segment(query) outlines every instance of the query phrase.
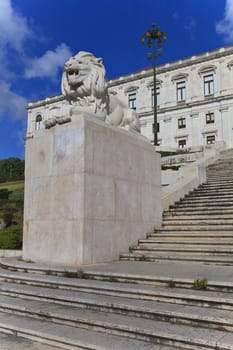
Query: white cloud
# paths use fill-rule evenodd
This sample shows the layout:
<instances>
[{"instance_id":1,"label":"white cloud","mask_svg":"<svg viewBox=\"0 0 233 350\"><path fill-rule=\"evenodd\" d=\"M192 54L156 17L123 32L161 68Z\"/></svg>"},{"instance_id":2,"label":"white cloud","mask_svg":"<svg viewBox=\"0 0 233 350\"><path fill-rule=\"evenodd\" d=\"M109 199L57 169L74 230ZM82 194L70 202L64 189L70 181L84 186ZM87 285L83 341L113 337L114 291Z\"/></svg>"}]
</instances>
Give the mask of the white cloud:
<instances>
[{"instance_id":1,"label":"white cloud","mask_svg":"<svg viewBox=\"0 0 233 350\"><path fill-rule=\"evenodd\" d=\"M179 20L180 19L180 15L176 10L172 15L172 19L175 20Z\"/></svg>"},{"instance_id":2,"label":"white cloud","mask_svg":"<svg viewBox=\"0 0 233 350\"><path fill-rule=\"evenodd\" d=\"M233 0L226 0L225 10L223 19L217 23L216 28L216 32L219 34L224 35L224 38L225 42L230 43L232 42L233 38Z\"/></svg>"},{"instance_id":3,"label":"white cloud","mask_svg":"<svg viewBox=\"0 0 233 350\"><path fill-rule=\"evenodd\" d=\"M197 24L196 19L191 16L187 18L185 22L184 28L187 30L191 30L195 28Z\"/></svg>"},{"instance_id":4,"label":"white cloud","mask_svg":"<svg viewBox=\"0 0 233 350\"><path fill-rule=\"evenodd\" d=\"M20 120L22 120L26 118L26 108L27 102L25 98L11 91L11 85L3 81L1 82L0 83L0 116L6 115L6 114L10 116L11 119Z\"/></svg>"},{"instance_id":5,"label":"white cloud","mask_svg":"<svg viewBox=\"0 0 233 350\"><path fill-rule=\"evenodd\" d=\"M62 43L53 51L50 50L45 53L42 57L38 58L31 59L28 64L28 66L25 71L25 77L29 79L31 78L42 77L55 77L57 74L59 68L63 66L65 62L72 54L69 48L66 44Z\"/></svg>"},{"instance_id":6,"label":"white cloud","mask_svg":"<svg viewBox=\"0 0 233 350\"><path fill-rule=\"evenodd\" d=\"M28 26L27 19L20 14L15 11L12 6L11 0L0 0L0 43L1 47L8 46L16 50L17 51L21 51L23 46L24 41L31 36L32 36L32 32Z\"/></svg>"}]
</instances>

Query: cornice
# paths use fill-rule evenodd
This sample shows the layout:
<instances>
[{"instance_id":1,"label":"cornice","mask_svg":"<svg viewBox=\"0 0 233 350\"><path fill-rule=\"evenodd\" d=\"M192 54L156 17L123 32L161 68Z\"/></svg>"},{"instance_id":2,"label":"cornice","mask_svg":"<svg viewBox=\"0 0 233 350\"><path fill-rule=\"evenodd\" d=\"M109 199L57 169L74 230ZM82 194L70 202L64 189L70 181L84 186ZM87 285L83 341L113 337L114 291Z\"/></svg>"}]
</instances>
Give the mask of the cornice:
<instances>
[{"instance_id":1,"label":"cornice","mask_svg":"<svg viewBox=\"0 0 233 350\"><path fill-rule=\"evenodd\" d=\"M59 102L65 100L65 99L64 95L60 94L62 95L51 96L53 97L48 97L42 100L39 100L34 102L30 102L27 107L28 110L39 107L52 104L56 102Z\"/></svg>"},{"instance_id":2,"label":"cornice","mask_svg":"<svg viewBox=\"0 0 233 350\"><path fill-rule=\"evenodd\" d=\"M171 107L162 108L160 107L157 112L158 115L163 114L167 112L171 112L181 110L189 109L193 107L207 105L211 103L218 103L229 100L233 99L233 94L230 95L210 98L206 100L201 100L189 103L181 104L183 105L178 105ZM140 118L149 116L154 113L152 108L150 111L142 113L137 113L138 117ZM228 107L224 106L224 110Z\"/></svg>"}]
</instances>

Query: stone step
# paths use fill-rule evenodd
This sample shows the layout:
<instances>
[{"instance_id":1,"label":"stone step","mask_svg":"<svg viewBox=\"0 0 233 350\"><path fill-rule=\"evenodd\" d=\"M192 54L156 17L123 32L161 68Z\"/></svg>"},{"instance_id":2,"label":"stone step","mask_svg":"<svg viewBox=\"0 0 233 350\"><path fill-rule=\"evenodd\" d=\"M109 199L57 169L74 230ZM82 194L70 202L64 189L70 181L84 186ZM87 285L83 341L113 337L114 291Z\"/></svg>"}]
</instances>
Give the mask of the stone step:
<instances>
[{"instance_id":1,"label":"stone step","mask_svg":"<svg viewBox=\"0 0 233 350\"><path fill-rule=\"evenodd\" d=\"M178 208L170 208L170 210L164 212L164 215L172 215L170 216L179 215L203 215L203 210L197 209L196 208L196 207L191 208L187 207L184 209L180 208L176 207ZM207 210L205 206L205 210L204 212L206 215L231 214L233 213L233 206L231 210L231 208L221 209L223 208L207 208Z\"/></svg>"},{"instance_id":2,"label":"stone step","mask_svg":"<svg viewBox=\"0 0 233 350\"><path fill-rule=\"evenodd\" d=\"M94 308L101 307L101 299L104 303L108 302L106 308L114 307L109 301L113 302L113 299L107 299L115 296L115 300L126 303L132 299L134 303L146 301L148 302L153 301L172 304L195 306L225 310L233 310L233 298L232 293L208 291L215 285L209 280L205 290L177 288L177 285L185 282L173 277L172 279L166 278L164 282L168 287L156 287L145 285L136 285L125 283L119 283L101 282L93 280L70 280L66 287L60 283L59 278L56 278L57 284L59 288L54 289L54 283L48 284L48 279L44 278L37 280L37 285L31 285L25 280L19 284L6 283L2 284L0 296L7 295L15 298L18 297L33 300L42 300L46 302L52 302L56 304L67 305L78 307L84 307L91 308L94 304ZM93 303L93 297L99 296L97 302ZM193 281L185 281L188 282L193 284Z\"/></svg>"},{"instance_id":3,"label":"stone step","mask_svg":"<svg viewBox=\"0 0 233 350\"><path fill-rule=\"evenodd\" d=\"M167 254L161 256L164 261L162 264L153 264L142 261L134 263L121 261L117 263L98 266L85 267L80 278L80 273L76 275L74 269L68 270L60 267L51 269L50 267L42 266L31 263L17 263L14 259L5 263L5 268L12 269L14 268L13 272L9 270L0 270L0 280L6 282L11 282L19 284L25 284L48 287L55 289L63 289L67 290L91 292L98 295L100 289L102 293L113 293L112 295L118 295L114 293L128 296L136 295L136 298L141 298L141 290L147 288L146 294L148 297L148 290L149 286L167 286L171 280L175 281L176 287L185 288L193 288L193 283L194 279L202 277L208 277L208 290L222 292L233 292L233 282L231 282L232 269L229 266L232 265L232 257L223 257L193 256L193 261L189 262L189 255L185 261L185 264L179 262L180 257L171 263ZM206 264L207 259L212 263L216 258L220 261L215 264L230 265L225 267L220 266L216 266L215 271ZM65 275L73 278L56 277L63 276L65 272L74 272L71 276L66 273ZM196 268L196 262L200 262L201 270ZM25 271L23 273L14 271ZM25 264L30 266L25 268Z\"/></svg>"},{"instance_id":4,"label":"stone step","mask_svg":"<svg viewBox=\"0 0 233 350\"><path fill-rule=\"evenodd\" d=\"M206 185L199 186L196 190L192 191L195 193L195 192L200 193L200 192L207 193L213 193L220 194L221 192L226 193L232 193L232 185L225 186L223 185L217 185L215 186L210 184L210 185L205 184Z\"/></svg>"},{"instance_id":5,"label":"stone step","mask_svg":"<svg viewBox=\"0 0 233 350\"><path fill-rule=\"evenodd\" d=\"M66 283L62 282L60 277L43 275L39 276L35 275L31 276L31 280L27 278L23 280L23 274L10 273L9 280L15 282L14 284L10 283L1 284L1 295L9 295L13 297L19 296L25 298L40 298L46 301L53 299L55 303L73 305L75 301L74 295L79 295L84 293L87 304L87 299L86 295L90 295L112 296L130 299L165 302L185 305L207 307L213 307L216 309L233 310L233 297L232 293L207 291L177 288L177 285L184 284L184 280L180 280L174 277L170 278L168 277L161 280L158 276L156 280L169 287L157 287L140 284L136 285L127 283L113 283L101 281L78 279L67 279ZM216 283L208 281L207 289L212 288L216 288ZM38 295L36 287L43 288L43 294ZM186 285L192 286L193 281L186 281ZM47 300L45 297L47 294Z\"/></svg>"},{"instance_id":6,"label":"stone step","mask_svg":"<svg viewBox=\"0 0 233 350\"><path fill-rule=\"evenodd\" d=\"M190 219L197 220L199 217L199 219L210 218L215 220L218 219L233 219L233 210L232 212L228 212L222 211L223 212L205 211L203 214L203 211L195 212L192 213L184 211L165 211L163 214L164 219L168 220L168 219L172 218L173 219L177 217L177 219L185 220L186 219Z\"/></svg>"},{"instance_id":7,"label":"stone step","mask_svg":"<svg viewBox=\"0 0 233 350\"><path fill-rule=\"evenodd\" d=\"M204 213L197 215L188 214L184 215L176 215L168 213L162 216L164 217L163 222L166 223L172 221L180 220L184 220L184 224L187 220L190 221L195 221L195 222L199 220L202 221L220 221L225 221L223 222L232 221L233 219L233 215L231 214L224 214L224 213L216 215L216 214L209 215L205 213Z\"/></svg>"},{"instance_id":8,"label":"stone step","mask_svg":"<svg viewBox=\"0 0 233 350\"><path fill-rule=\"evenodd\" d=\"M225 178L221 175L217 175L220 176L215 178L213 177L208 177L207 183L199 186L202 188L206 188L214 186L227 186L232 187L232 183L233 179L232 177L230 178ZM221 180L219 180L219 177L221 177Z\"/></svg>"},{"instance_id":9,"label":"stone step","mask_svg":"<svg viewBox=\"0 0 233 350\"><path fill-rule=\"evenodd\" d=\"M233 220L229 219L220 220L215 220L210 218L200 219L197 218L196 220L192 219L190 221L187 217L187 219L180 220L176 218L172 218L168 219L164 219L162 228L164 228L172 226L200 226L200 227L208 225L208 226L213 227L222 226L223 229L225 227L223 226L228 226L232 227L232 232L233 230Z\"/></svg>"},{"instance_id":10,"label":"stone step","mask_svg":"<svg viewBox=\"0 0 233 350\"><path fill-rule=\"evenodd\" d=\"M177 224L164 225L160 230L159 228L159 232L178 231L223 231L233 231L233 227L231 224L227 225L228 224L222 225L208 224L197 224L199 225L184 223L180 223L179 225Z\"/></svg>"},{"instance_id":11,"label":"stone step","mask_svg":"<svg viewBox=\"0 0 233 350\"><path fill-rule=\"evenodd\" d=\"M81 349L92 350L107 350L111 349L118 350L135 350L148 349L149 343L146 341L140 341L96 331L92 331L80 328L52 323L46 320L38 320L23 316L13 315L1 312L0 313L0 332L15 335L20 338L32 339L50 346L58 348L73 350ZM160 340L165 343L168 342L166 338L167 332L162 332L160 328L155 335L153 340ZM122 332L127 333L128 329L133 330L133 326L126 327L122 326ZM159 350L161 347L154 344L154 349ZM143 337L149 339L148 334ZM162 346L161 350L169 349L170 348L163 348ZM207 330L209 331L215 332L217 331ZM185 344L184 340L182 343Z\"/></svg>"},{"instance_id":12,"label":"stone step","mask_svg":"<svg viewBox=\"0 0 233 350\"><path fill-rule=\"evenodd\" d=\"M212 204L217 206L220 205L227 206L227 204L232 205L233 205L233 201L229 200L227 200L224 198L220 198L212 200L212 199L208 197L204 198L198 198L192 199L194 198L185 197L187 198L184 198L179 201L175 202L175 205L185 205L187 204L193 206L198 206L201 204L205 204L207 205Z\"/></svg>"},{"instance_id":13,"label":"stone step","mask_svg":"<svg viewBox=\"0 0 233 350\"><path fill-rule=\"evenodd\" d=\"M162 349L167 349L166 346L175 346L181 349L191 349L195 350L199 349L222 350L231 349L233 338L232 334L223 331L207 329L203 329L199 327L192 327L180 325L179 326L158 321L152 322L149 320L141 320L137 318L130 318L127 323L123 323L112 324L112 333L116 331L117 335L101 333L101 328L98 327L99 332L74 327L55 324L45 320L37 320L24 316L14 316L4 313L0 313L0 322L1 332L5 333L9 332L25 338L32 337L46 344L62 347L64 349L88 349L103 350L107 349L122 350L141 350L150 348L154 350Z\"/></svg>"},{"instance_id":14,"label":"stone step","mask_svg":"<svg viewBox=\"0 0 233 350\"><path fill-rule=\"evenodd\" d=\"M223 199L227 200L231 200L233 197L233 193L229 193L216 194L214 191L211 193L210 194L208 190L207 193L199 192L188 194L184 196L185 197L180 200L188 199L189 198L195 200L199 200L203 199L204 200L208 199L213 201L214 200Z\"/></svg>"},{"instance_id":15,"label":"stone step","mask_svg":"<svg viewBox=\"0 0 233 350\"><path fill-rule=\"evenodd\" d=\"M232 259L232 263L233 261L233 248L231 247L229 248L218 246L219 247L207 246L202 245L201 247L197 245L181 246L180 244L176 245L175 243L168 245L160 245L156 244L156 245L151 244L147 243L149 244L141 244L137 246L130 247L130 252L136 252L141 251L139 252L143 254L148 252L149 253L154 251L156 252L168 254L175 252L173 253L178 254L183 254L196 255L201 253L201 255L207 255L230 256Z\"/></svg>"},{"instance_id":16,"label":"stone step","mask_svg":"<svg viewBox=\"0 0 233 350\"><path fill-rule=\"evenodd\" d=\"M0 333L0 349L3 350L23 350L27 349L32 350L54 350L59 349L56 347L55 349L55 347L39 343L29 339L26 339L22 337L18 337L15 335Z\"/></svg>"},{"instance_id":17,"label":"stone step","mask_svg":"<svg viewBox=\"0 0 233 350\"><path fill-rule=\"evenodd\" d=\"M44 319L52 323L57 323L90 330L95 330L99 329L99 332L124 336L136 337L136 334L129 334L121 333L122 329L122 325L130 324L132 327L132 317L140 318L141 322L137 322L137 326L143 329L145 325L150 326L159 320L168 323L190 325L210 329L223 330L230 333L233 329L233 315L231 310L218 310L218 318L216 318L216 310L211 308L205 308L198 306L181 305L179 304L153 301L142 301L111 297L103 297L96 300L94 295L87 301L86 295L77 295L72 306L64 304L56 303L56 292L52 303L47 301L35 300L29 300L22 297L16 298L5 296L0 296L0 306L1 312L29 317L33 319ZM51 291L45 290L44 295L48 291L51 299ZM128 333L135 333L135 330L129 330ZM64 295L64 303L66 303L66 295ZM77 300L77 305L74 304Z\"/></svg>"},{"instance_id":18,"label":"stone step","mask_svg":"<svg viewBox=\"0 0 233 350\"><path fill-rule=\"evenodd\" d=\"M165 238L171 239L169 238L178 239L187 240L194 239L194 238L199 240L202 239L202 240L209 239L220 240L220 241L224 240L228 240L233 238L233 233L228 231L216 232L217 231L212 232L204 231L205 232L197 231L181 231L183 232L177 231L167 233L165 232L160 233L159 231L156 232L147 234L147 239L167 239Z\"/></svg>"},{"instance_id":19,"label":"stone step","mask_svg":"<svg viewBox=\"0 0 233 350\"><path fill-rule=\"evenodd\" d=\"M224 198L226 200L231 200L233 197L233 193L223 193L220 195L216 195L215 192L211 193L207 192L208 193L199 192L195 192L197 193L191 193L184 196L184 199L189 198L194 200L205 199L213 200L221 198Z\"/></svg>"},{"instance_id":20,"label":"stone step","mask_svg":"<svg viewBox=\"0 0 233 350\"><path fill-rule=\"evenodd\" d=\"M183 262L202 264L200 265L206 264L210 265L229 266L233 266L233 258L230 256L207 255L197 254L193 255L187 254L181 253L183 254L176 254L176 252L169 253L158 252L160 253L144 251L139 251L128 253L124 253L120 255L121 261L125 261L148 262L159 262L163 261L179 262L185 263Z\"/></svg>"},{"instance_id":21,"label":"stone step","mask_svg":"<svg viewBox=\"0 0 233 350\"><path fill-rule=\"evenodd\" d=\"M204 237L204 238L200 240L199 236L196 240L192 239L189 237L180 239L180 241L176 236L176 241L173 237L173 241L170 237L157 238L156 240L155 238L141 239L137 242L141 246L146 244L151 245L153 244L164 245L164 246L172 244L174 246L181 245L188 246L186 245L195 246L193 245L200 246L217 246L222 247L226 246L233 247L233 234L230 241L229 238L226 238L220 239L217 237Z\"/></svg>"},{"instance_id":22,"label":"stone step","mask_svg":"<svg viewBox=\"0 0 233 350\"><path fill-rule=\"evenodd\" d=\"M210 201L207 203L197 203L193 204L192 202L188 203L177 202L175 205L171 205L170 208L173 209L179 209L183 208L185 211L187 207L188 210L208 210L213 209L215 210L224 209L225 206L227 210L228 209L232 209L233 205L232 203L227 204L227 202L222 202L221 204L217 203L214 203Z\"/></svg>"}]
</instances>

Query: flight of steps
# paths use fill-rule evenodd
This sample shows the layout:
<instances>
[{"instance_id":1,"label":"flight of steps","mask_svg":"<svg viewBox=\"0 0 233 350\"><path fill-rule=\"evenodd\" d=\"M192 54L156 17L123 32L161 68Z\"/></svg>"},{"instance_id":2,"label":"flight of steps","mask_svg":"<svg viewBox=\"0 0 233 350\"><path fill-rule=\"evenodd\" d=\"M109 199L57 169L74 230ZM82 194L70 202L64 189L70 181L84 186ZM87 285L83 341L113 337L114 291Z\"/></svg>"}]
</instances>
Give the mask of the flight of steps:
<instances>
[{"instance_id":1,"label":"flight of steps","mask_svg":"<svg viewBox=\"0 0 233 350\"><path fill-rule=\"evenodd\" d=\"M165 261L169 260L176 261L185 261L201 263L227 265L233 265L233 151L224 152L220 160L207 168L207 183L202 185L197 189L190 193L170 207L168 211L164 212L164 215L162 228L148 235L146 239L139 240L138 245L131 247L129 253L125 253L121 255L121 260L152 261Z\"/></svg>"},{"instance_id":2,"label":"flight of steps","mask_svg":"<svg viewBox=\"0 0 233 350\"><path fill-rule=\"evenodd\" d=\"M164 214L164 225L162 229L149 235L146 240L141 240L136 248L129 254L122 254L122 260L115 263L91 267L84 267L76 273L59 268L21 261L15 258L0 260L0 350L50 350L54 349L121 350L233 350L233 283L232 260L233 241L232 237L233 223L233 193L232 184L233 155L229 152L224 154L220 161L208 168L208 182L181 201ZM193 279L197 271L201 271L201 275L219 277L219 280L208 280L204 289L194 288Z\"/></svg>"}]
</instances>

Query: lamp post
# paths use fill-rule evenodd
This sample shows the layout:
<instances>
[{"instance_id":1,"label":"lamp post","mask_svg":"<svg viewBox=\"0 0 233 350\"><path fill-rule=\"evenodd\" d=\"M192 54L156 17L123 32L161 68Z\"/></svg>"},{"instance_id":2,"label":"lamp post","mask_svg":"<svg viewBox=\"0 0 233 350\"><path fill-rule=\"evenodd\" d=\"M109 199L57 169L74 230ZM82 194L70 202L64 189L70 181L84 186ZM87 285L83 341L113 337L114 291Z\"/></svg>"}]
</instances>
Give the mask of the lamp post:
<instances>
[{"instance_id":1,"label":"lamp post","mask_svg":"<svg viewBox=\"0 0 233 350\"><path fill-rule=\"evenodd\" d=\"M162 54L162 48L161 48L163 41L166 41L167 39L165 32L161 31L161 29L154 23L152 23L152 28L147 30L142 36L141 41L144 45L145 41L150 49L152 46L152 52L148 53L147 57L148 59L152 59L153 65L153 79L154 97L153 101L154 107L153 109L154 113L154 129L153 127L154 135L154 143L155 147L158 143L158 139L157 134L158 134L157 121L157 100L156 79L156 57Z\"/></svg>"}]
</instances>

